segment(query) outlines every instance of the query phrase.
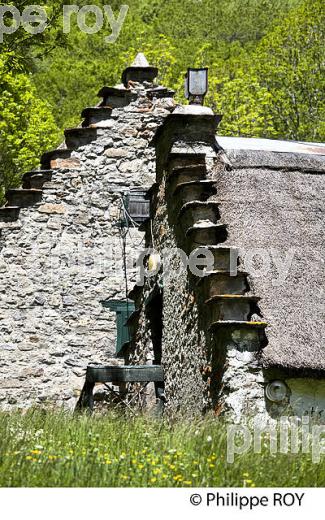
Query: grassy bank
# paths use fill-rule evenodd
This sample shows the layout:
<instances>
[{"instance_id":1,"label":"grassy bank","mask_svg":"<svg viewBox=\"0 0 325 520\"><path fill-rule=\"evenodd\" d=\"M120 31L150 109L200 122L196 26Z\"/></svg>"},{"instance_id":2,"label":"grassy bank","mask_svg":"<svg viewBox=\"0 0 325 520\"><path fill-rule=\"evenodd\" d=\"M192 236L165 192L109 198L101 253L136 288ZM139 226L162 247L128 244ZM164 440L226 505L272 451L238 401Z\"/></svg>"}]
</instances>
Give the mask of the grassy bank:
<instances>
[{"instance_id":1,"label":"grassy bank","mask_svg":"<svg viewBox=\"0 0 325 520\"><path fill-rule=\"evenodd\" d=\"M313 464L310 455L270 455L269 448L266 442L261 454L255 454L251 451L242 456L236 456L233 464L227 464L225 425L215 420L206 420L199 423L183 423L172 427L152 419L144 418L129 419L112 415L93 417L82 416L74 417L66 413L36 410L22 415L18 413L0 413L0 486L38 487L142 487L243 486L325 486L325 463Z\"/></svg>"}]
</instances>

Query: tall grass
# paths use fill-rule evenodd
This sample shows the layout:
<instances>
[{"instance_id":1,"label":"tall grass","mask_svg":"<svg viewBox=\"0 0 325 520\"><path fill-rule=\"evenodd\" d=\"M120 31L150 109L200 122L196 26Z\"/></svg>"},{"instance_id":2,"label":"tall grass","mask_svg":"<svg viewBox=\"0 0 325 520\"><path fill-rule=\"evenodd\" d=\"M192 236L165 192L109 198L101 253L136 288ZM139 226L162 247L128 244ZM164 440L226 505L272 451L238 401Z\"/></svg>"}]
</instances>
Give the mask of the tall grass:
<instances>
[{"instance_id":1,"label":"tall grass","mask_svg":"<svg viewBox=\"0 0 325 520\"><path fill-rule=\"evenodd\" d=\"M226 436L224 423L213 420L205 420L194 422L184 422L172 426L157 420L143 417L131 418L109 414L102 416L74 416L63 412L31 410L26 413L0 413L0 486L17 487L116 487L237 486L325 486L325 469L323 463L313 464L309 454L285 455L270 455L268 446L264 446L262 453L258 455L251 451L242 456L236 456L233 464L226 463Z\"/></svg>"}]
</instances>

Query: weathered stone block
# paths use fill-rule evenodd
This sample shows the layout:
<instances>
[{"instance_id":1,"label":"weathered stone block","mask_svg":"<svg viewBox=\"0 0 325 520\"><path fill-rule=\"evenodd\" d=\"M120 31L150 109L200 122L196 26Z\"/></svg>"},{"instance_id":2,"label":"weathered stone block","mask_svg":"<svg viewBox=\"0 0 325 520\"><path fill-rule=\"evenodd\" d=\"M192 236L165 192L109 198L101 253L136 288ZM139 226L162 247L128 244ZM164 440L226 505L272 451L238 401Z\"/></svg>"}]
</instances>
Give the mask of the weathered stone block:
<instances>
[{"instance_id":1,"label":"weathered stone block","mask_svg":"<svg viewBox=\"0 0 325 520\"><path fill-rule=\"evenodd\" d=\"M52 214L64 214L66 210L65 209L64 205L60 204L53 204L47 203L38 207L38 211L41 213Z\"/></svg>"}]
</instances>

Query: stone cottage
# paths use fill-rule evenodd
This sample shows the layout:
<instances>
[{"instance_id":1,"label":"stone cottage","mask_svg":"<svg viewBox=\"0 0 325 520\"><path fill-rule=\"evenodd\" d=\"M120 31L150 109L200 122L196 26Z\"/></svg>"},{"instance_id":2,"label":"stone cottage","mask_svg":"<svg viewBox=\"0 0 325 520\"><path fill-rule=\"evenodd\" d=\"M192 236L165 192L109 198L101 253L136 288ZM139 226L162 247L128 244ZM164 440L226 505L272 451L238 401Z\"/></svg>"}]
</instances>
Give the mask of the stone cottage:
<instances>
[{"instance_id":1,"label":"stone cottage","mask_svg":"<svg viewBox=\"0 0 325 520\"><path fill-rule=\"evenodd\" d=\"M212 409L216 415L228 413L237 418L249 413L274 417L290 407L293 414L325 415L324 306L324 274L323 245L325 145L224 137L216 135L220 117L207 107L175 105L172 91L154 84L158 71L141 55L123 72L121 85L99 91L100 105L83 110L81 127L65 130L65 145L42 156L40 169L24 174L22 188L7 192L7 205L0 209L0 306L0 338L2 377L0 383L0 402L3 408L46 402L70 406L90 404L95 382L108 383L108 389L125 397L139 383L150 383L143 399L160 404L167 414L201 414ZM137 377L119 376L133 371Z\"/></svg>"}]
</instances>

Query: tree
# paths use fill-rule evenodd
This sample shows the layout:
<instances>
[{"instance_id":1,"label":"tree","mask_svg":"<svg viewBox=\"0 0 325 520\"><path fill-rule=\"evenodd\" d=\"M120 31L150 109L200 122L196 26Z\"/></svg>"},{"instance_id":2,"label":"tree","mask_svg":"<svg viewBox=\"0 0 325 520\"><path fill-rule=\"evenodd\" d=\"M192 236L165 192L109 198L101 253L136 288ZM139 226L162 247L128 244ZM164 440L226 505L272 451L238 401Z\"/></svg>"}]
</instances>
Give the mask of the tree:
<instances>
[{"instance_id":1,"label":"tree","mask_svg":"<svg viewBox=\"0 0 325 520\"><path fill-rule=\"evenodd\" d=\"M147 53L150 62L159 67L159 82L177 90L177 100L183 100L183 81L186 68L195 64L211 66L210 79L220 70L220 64L224 64L222 80L226 79L230 55L235 64L240 64L240 58L234 56L235 48L249 56L256 44L267 32L272 22L285 13L300 0L203 0L199 2L195 0L128 0L129 11L117 41L112 45L104 42L105 28L95 34L82 34L73 16L67 47L49 58L36 62L37 71L33 76L39 95L50 101L54 109L54 115L60 128L72 126L78 122L81 109L96 102L96 93L103 84L114 84L121 81L121 72L133 59L139 51ZM120 2L110 2L114 11L118 13ZM103 0L96 0L95 4L101 7L107 2ZM202 46L207 46L203 53Z\"/></svg>"},{"instance_id":2,"label":"tree","mask_svg":"<svg viewBox=\"0 0 325 520\"><path fill-rule=\"evenodd\" d=\"M237 41L224 46L217 56L210 43L205 43L197 54L196 63L198 67L206 63L210 65L210 90L206 102L224 116L218 131L225 135L234 135L316 141L325 141L325 53L324 49L325 15L322 0L305 0L302 4L290 11L287 17L277 22L250 52Z\"/></svg>"},{"instance_id":3,"label":"tree","mask_svg":"<svg viewBox=\"0 0 325 520\"><path fill-rule=\"evenodd\" d=\"M0 45L0 56L5 57L7 64L17 71L26 72L35 71L35 59L42 56L42 59L51 54L52 51L64 46L67 44L67 38L62 29L62 23L60 23L63 2L60 0L51 0L48 2L38 2L36 6L41 8L45 11L47 18L44 29L40 32L33 34L26 31L21 23L14 32L3 35L3 41ZM0 4L6 7L12 7L22 14L26 8L30 7L31 3L29 0L9 0ZM12 15L6 10L3 20L6 25L10 26L12 23ZM70 4L73 0L65 0L64 4ZM39 26L36 22L35 27Z\"/></svg>"},{"instance_id":4,"label":"tree","mask_svg":"<svg viewBox=\"0 0 325 520\"><path fill-rule=\"evenodd\" d=\"M38 165L40 154L48 148L53 146L58 139L59 133L48 104L37 97L35 88L26 74L16 73L10 69L4 59L0 57L0 115L0 199L2 199L6 189L19 185L22 173Z\"/></svg>"},{"instance_id":5,"label":"tree","mask_svg":"<svg viewBox=\"0 0 325 520\"><path fill-rule=\"evenodd\" d=\"M159 66L159 82L175 89L177 101L184 102L183 85L185 70L190 66L209 66L209 92L205 102L224 116L218 130L221 134L308 140L324 140L324 12L321 0L199 0L128 0L129 11L117 40L112 45L104 41L111 28L107 24L96 34L86 34L80 30L73 14L70 34L63 34L62 14L63 2L59 0L40 2L46 9L48 20L47 29L40 34L29 35L21 28L11 36L6 36L0 50L1 67L0 130L1 175L5 180L5 186L17 185L19 177L18 168L24 169L36 164L38 154L58 140L58 130L78 124L82 108L97 103L96 93L103 85L113 85L121 81L121 71L128 66L138 52L145 52L151 64ZM7 1L21 10L30 3L25 0ZM121 5L120 0L111 0L109 4L117 16ZM68 0L63 4L76 4L80 7L90 4L87 0ZM93 4L103 8L106 0L93 0ZM26 111L21 108L25 102L24 88L26 92ZM90 14L89 25L94 22Z\"/></svg>"},{"instance_id":6,"label":"tree","mask_svg":"<svg viewBox=\"0 0 325 520\"><path fill-rule=\"evenodd\" d=\"M324 46L325 32L325 13L323 0L305 0L303 4L289 14L287 18L262 40L254 57L256 74L262 87L266 88L270 95L270 102L265 108L272 118L277 136L291 139L317 141L325 140L325 50Z\"/></svg>"}]
</instances>

